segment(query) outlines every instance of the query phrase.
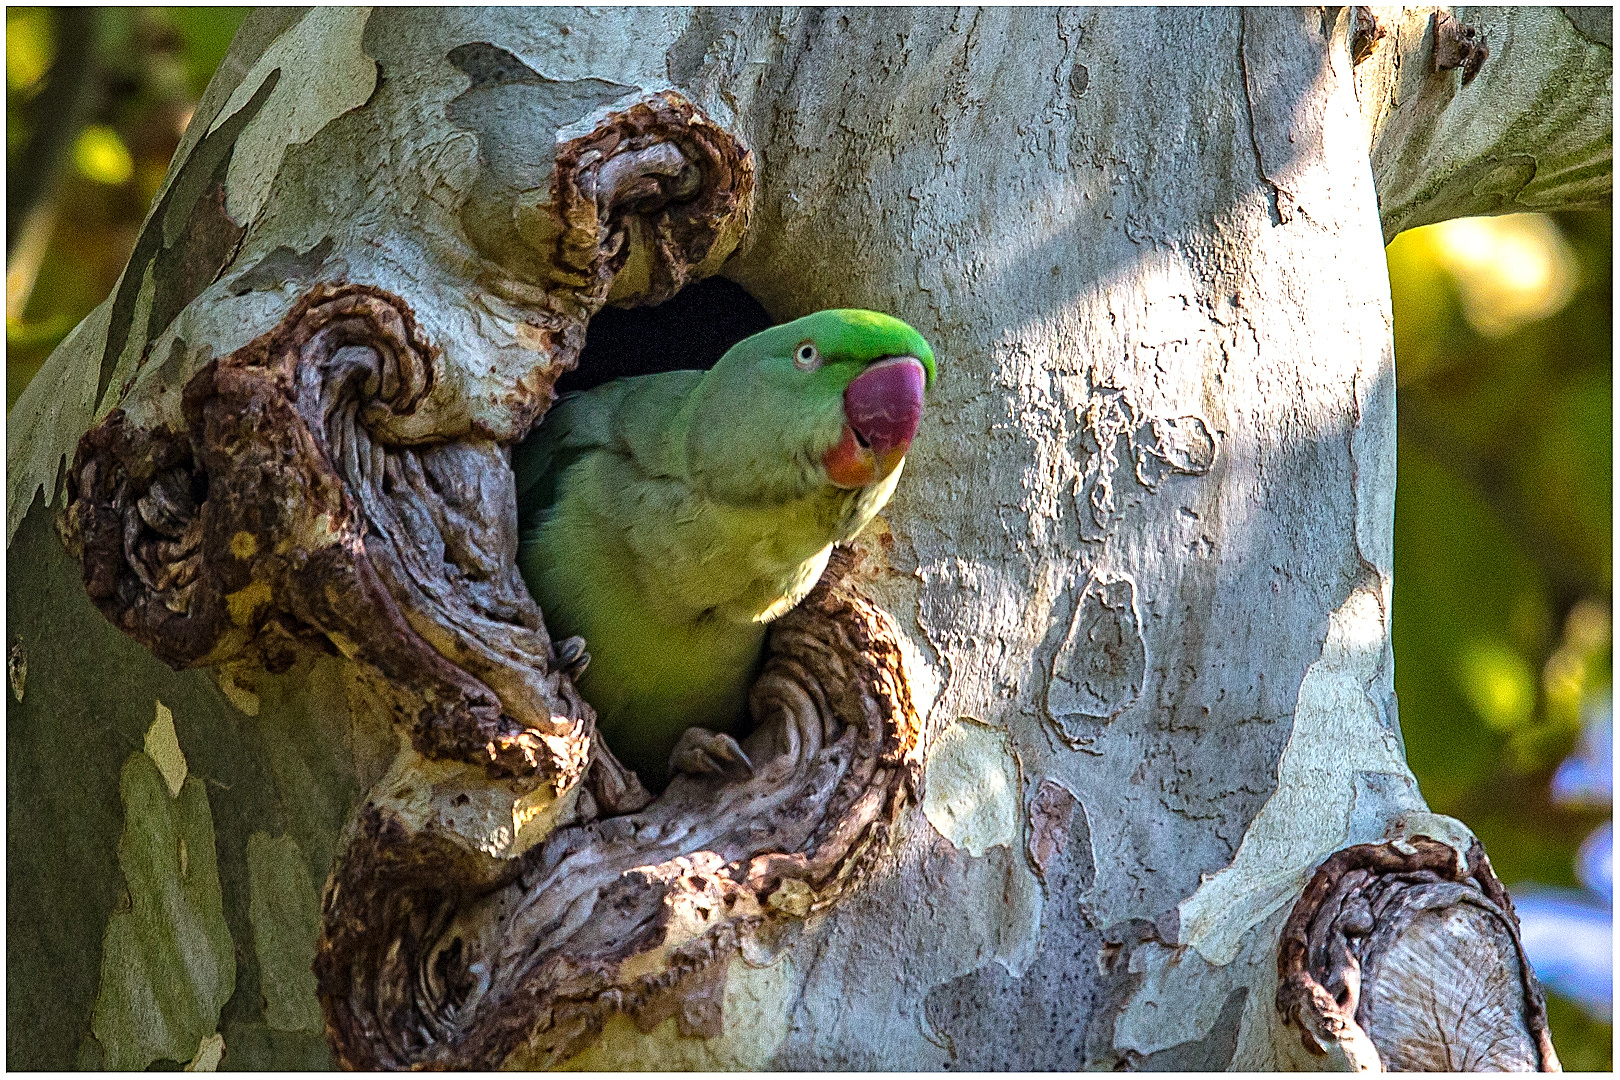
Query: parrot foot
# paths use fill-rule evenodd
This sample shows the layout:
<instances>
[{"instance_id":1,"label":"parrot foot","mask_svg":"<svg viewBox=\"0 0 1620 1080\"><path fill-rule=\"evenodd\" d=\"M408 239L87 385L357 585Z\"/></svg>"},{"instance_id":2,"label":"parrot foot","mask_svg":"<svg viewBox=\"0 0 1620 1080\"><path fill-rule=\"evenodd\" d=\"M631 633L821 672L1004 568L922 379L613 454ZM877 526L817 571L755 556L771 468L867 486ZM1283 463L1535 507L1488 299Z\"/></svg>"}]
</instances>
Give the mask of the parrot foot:
<instances>
[{"instance_id":1,"label":"parrot foot","mask_svg":"<svg viewBox=\"0 0 1620 1080\"><path fill-rule=\"evenodd\" d=\"M744 780L753 778L754 768L751 761L734 738L729 735L694 726L685 730L670 757L670 772L696 775L717 775L730 780Z\"/></svg>"},{"instance_id":2,"label":"parrot foot","mask_svg":"<svg viewBox=\"0 0 1620 1080\"><path fill-rule=\"evenodd\" d=\"M569 675L570 679L577 681L583 674L591 658L585 647L586 643L584 637L573 636L554 644L553 669L562 671Z\"/></svg>"},{"instance_id":3,"label":"parrot foot","mask_svg":"<svg viewBox=\"0 0 1620 1080\"><path fill-rule=\"evenodd\" d=\"M586 794L590 795L602 814L610 816L634 812L644 808L652 801L652 797L635 773L618 761L597 731L592 736L592 763L586 777Z\"/></svg>"}]
</instances>

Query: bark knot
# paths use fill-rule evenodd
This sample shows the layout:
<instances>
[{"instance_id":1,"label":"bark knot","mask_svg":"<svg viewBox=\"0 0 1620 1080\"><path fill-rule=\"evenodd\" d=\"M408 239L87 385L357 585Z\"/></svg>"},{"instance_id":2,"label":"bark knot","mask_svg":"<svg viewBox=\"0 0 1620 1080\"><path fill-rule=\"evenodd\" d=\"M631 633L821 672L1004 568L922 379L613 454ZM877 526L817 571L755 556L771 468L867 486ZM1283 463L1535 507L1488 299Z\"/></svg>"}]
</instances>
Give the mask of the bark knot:
<instances>
[{"instance_id":1,"label":"bark knot","mask_svg":"<svg viewBox=\"0 0 1620 1080\"><path fill-rule=\"evenodd\" d=\"M1434 47L1433 68L1436 73L1462 68L1462 86L1467 87L1478 74L1489 55L1488 43L1475 27L1460 22L1448 12L1437 10L1432 17Z\"/></svg>"},{"instance_id":2,"label":"bark knot","mask_svg":"<svg viewBox=\"0 0 1620 1080\"><path fill-rule=\"evenodd\" d=\"M1366 6L1353 6L1353 26L1351 44L1351 56L1353 65L1358 65L1368 59L1387 35L1387 30L1381 23L1374 8Z\"/></svg>"},{"instance_id":3,"label":"bark knot","mask_svg":"<svg viewBox=\"0 0 1620 1080\"><path fill-rule=\"evenodd\" d=\"M324 285L308 292L273 330L200 370L183 392L186 431L136 429L119 410L80 439L59 529L71 552L80 558L88 594L108 618L176 669L240 662L278 672L291 665L297 645L341 653L372 671L422 755L479 764L498 777L545 775L564 781L584 768L586 710L566 682L546 675L543 659L551 653L540 618L510 563L502 570L503 531L498 508L486 513L486 472L505 463L494 443L449 443L419 447L396 445L379 432L388 419L412 413L432 390L440 358L401 299L367 285Z\"/></svg>"},{"instance_id":4,"label":"bark knot","mask_svg":"<svg viewBox=\"0 0 1620 1080\"><path fill-rule=\"evenodd\" d=\"M713 257L724 258L746 228L754 183L753 156L736 138L717 125L680 94L666 90L609 117L588 135L565 143L559 148L553 182L553 206L564 226L553 258L558 266L579 273L592 282L597 304L607 300L610 286L618 303L651 306L671 298ZM638 241L645 244L645 266L631 281L617 282Z\"/></svg>"},{"instance_id":5,"label":"bark knot","mask_svg":"<svg viewBox=\"0 0 1620 1080\"><path fill-rule=\"evenodd\" d=\"M508 300L579 326L607 302L626 307L662 304L687 284L715 272L747 229L755 184L754 157L744 144L676 91L664 91L607 114L588 134L557 143L547 203L536 211L547 221L539 233L551 238L536 251L534 237L511 231L512 201L521 195L503 187L487 201L471 201L462 213L468 235L492 264L479 283Z\"/></svg>"}]
</instances>

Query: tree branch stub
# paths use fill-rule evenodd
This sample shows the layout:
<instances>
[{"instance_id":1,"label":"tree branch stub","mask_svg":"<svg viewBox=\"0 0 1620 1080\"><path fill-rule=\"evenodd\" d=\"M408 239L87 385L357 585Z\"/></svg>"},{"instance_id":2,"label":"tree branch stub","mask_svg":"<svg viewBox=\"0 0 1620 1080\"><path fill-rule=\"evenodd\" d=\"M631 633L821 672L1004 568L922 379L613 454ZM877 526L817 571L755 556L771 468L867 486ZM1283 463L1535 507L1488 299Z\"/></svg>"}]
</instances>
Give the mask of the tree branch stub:
<instances>
[{"instance_id":1,"label":"tree branch stub","mask_svg":"<svg viewBox=\"0 0 1620 1080\"><path fill-rule=\"evenodd\" d=\"M1513 905L1476 840L1465 857L1449 844L1420 835L1408 841L1357 845L1337 852L1320 864L1284 927L1278 953L1277 1010L1295 1027L1306 1050L1320 1057L1334 1047L1356 1071L1526 1071L1560 1071L1547 1024L1544 995L1523 952Z\"/></svg>"},{"instance_id":2,"label":"tree branch stub","mask_svg":"<svg viewBox=\"0 0 1620 1080\"><path fill-rule=\"evenodd\" d=\"M1355 67L1357 92L1365 122L1386 242L1403 230L1459 216L1606 207L1612 199L1612 43L1597 39L1561 8L1505 7L1413 8L1366 8L1387 37Z\"/></svg>"}]
</instances>

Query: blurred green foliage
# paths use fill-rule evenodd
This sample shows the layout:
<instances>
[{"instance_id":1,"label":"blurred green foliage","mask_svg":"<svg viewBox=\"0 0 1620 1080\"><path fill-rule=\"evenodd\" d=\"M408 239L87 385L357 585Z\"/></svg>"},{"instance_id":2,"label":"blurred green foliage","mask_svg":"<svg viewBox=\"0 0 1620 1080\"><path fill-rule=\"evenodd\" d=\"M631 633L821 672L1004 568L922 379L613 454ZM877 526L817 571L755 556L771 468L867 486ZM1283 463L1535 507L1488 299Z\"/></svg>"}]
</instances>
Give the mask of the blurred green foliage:
<instances>
[{"instance_id":1,"label":"blurred green foliage","mask_svg":"<svg viewBox=\"0 0 1620 1080\"><path fill-rule=\"evenodd\" d=\"M1482 837L1503 880L1574 886L1573 858L1580 841L1610 811L1560 809L1547 797L1550 772L1576 742L1581 706L1611 682L1612 310L1610 213L1454 221L1403 234L1389 248L1399 385L1399 441L1394 610L1396 681L1409 760L1432 807L1466 821ZM7 241L7 409L57 342L112 290L188 119L246 8L95 8L89 103L74 123L62 176ZM41 124L61 121L30 110L47 85L60 44L63 8L7 9L7 166L26 169ZM1566 1068L1608 1070L1611 1028L1554 999L1552 1029Z\"/></svg>"},{"instance_id":2,"label":"blurred green foliage","mask_svg":"<svg viewBox=\"0 0 1620 1080\"><path fill-rule=\"evenodd\" d=\"M1481 838L1499 876L1511 886L1532 882L1578 888L1573 865L1580 842L1612 813L1609 806L1561 807L1550 799L1550 776L1577 741L1583 712L1609 692L1612 679L1612 218L1604 211L1449 222L1402 234L1389 246L1398 388L1398 463L1393 620L1397 694L1409 761L1432 808L1465 821ZM1612 1028L1553 998L1553 1037L1567 1069L1609 1070Z\"/></svg>"},{"instance_id":3,"label":"blurred green foliage","mask_svg":"<svg viewBox=\"0 0 1620 1080\"><path fill-rule=\"evenodd\" d=\"M1472 821L1511 802L1534 803L1524 787L1545 791L1545 778L1576 742L1582 703L1609 686L1612 477L1610 216L1601 212L1543 217L1530 215L1451 222L1403 234L1389 248L1395 320L1399 431L1394 618L1397 687L1410 759L1433 806ZM1482 225L1499 233L1522 233L1550 249L1570 279L1553 307L1510 325L1470 318L1470 291L1484 288L1459 266L1446 230L1476 230ZM1520 868L1505 864L1493 844L1492 857L1505 878ZM1532 875L1551 884L1574 880L1567 870L1554 877Z\"/></svg>"},{"instance_id":4,"label":"blurred green foliage","mask_svg":"<svg viewBox=\"0 0 1620 1080\"><path fill-rule=\"evenodd\" d=\"M1548 1019L1562 1068L1569 1073L1612 1073L1612 1024L1598 1022L1586 1014L1582 1009L1555 996L1548 996Z\"/></svg>"},{"instance_id":5,"label":"blurred green foliage","mask_svg":"<svg viewBox=\"0 0 1620 1080\"><path fill-rule=\"evenodd\" d=\"M19 8L6 10L8 184L14 198L19 180L55 171L55 179L27 206L8 205L8 223L17 215L7 238L7 410L56 344L112 290L194 107L248 8ZM59 55L79 65L66 74L87 84L78 105L51 98L49 88ZM53 147L46 126L65 124L71 128ZM61 49L63 36L74 38L74 49Z\"/></svg>"}]
</instances>

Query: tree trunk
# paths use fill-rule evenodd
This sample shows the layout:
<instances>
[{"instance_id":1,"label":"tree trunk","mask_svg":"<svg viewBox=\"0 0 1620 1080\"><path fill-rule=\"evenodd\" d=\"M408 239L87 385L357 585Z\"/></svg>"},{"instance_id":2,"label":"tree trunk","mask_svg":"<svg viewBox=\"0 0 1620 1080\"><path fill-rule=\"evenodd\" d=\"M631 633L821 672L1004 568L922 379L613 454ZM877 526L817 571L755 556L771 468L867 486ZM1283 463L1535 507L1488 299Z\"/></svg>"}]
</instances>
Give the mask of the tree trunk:
<instances>
[{"instance_id":1,"label":"tree trunk","mask_svg":"<svg viewBox=\"0 0 1620 1080\"><path fill-rule=\"evenodd\" d=\"M1542 1002L1506 895L1464 824L1429 813L1403 760L1389 642L1395 421L1385 235L1448 215L1605 204L1611 188L1610 31L1588 11L1336 9L650 10L266 9L247 21L197 111L117 291L60 346L12 413L8 446L9 1066L301 1065L775 1068L1556 1068ZM654 802L614 762L570 680L578 648L552 640L517 576L509 446L533 428L604 306L653 306L715 273L743 287L778 321L837 305L886 310L918 326L940 356L940 378L893 504L802 607L776 625L754 699L756 778L733 784L678 781Z\"/></svg>"}]
</instances>

